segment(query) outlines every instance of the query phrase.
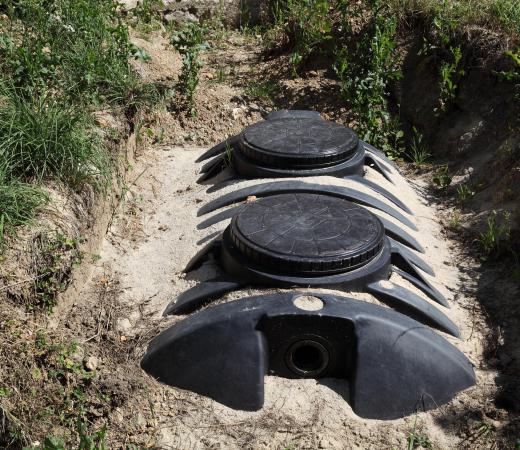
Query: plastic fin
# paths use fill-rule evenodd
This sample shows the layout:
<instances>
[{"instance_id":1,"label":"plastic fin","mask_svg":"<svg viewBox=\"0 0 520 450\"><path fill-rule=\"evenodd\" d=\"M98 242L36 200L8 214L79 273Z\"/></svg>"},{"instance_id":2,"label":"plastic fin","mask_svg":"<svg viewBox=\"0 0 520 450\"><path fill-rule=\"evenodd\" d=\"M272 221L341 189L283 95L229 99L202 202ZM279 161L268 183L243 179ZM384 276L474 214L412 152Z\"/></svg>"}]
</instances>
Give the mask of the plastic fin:
<instances>
[{"instance_id":1,"label":"plastic fin","mask_svg":"<svg viewBox=\"0 0 520 450\"><path fill-rule=\"evenodd\" d=\"M409 214L413 214L409 207L405 204L393 194L387 190L380 186L380 185L358 175L350 175L345 177L345 179L352 179L369 188L377 192L386 198Z\"/></svg>"},{"instance_id":2,"label":"plastic fin","mask_svg":"<svg viewBox=\"0 0 520 450\"><path fill-rule=\"evenodd\" d=\"M380 161L376 158L372 154L367 152L365 155L365 165L372 166L373 166L374 170L378 171L383 177L393 184L395 184L388 174L389 172Z\"/></svg>"},{"instance_id":3,"label":"plastic fin","mask_svg":"<svg viewBox=\"0 0 520 450\"><path fill-rule=\"evenodd\" d=\"M450 307L444 296L435 288L422 277L413 275L399 268L394 266L393 271L408 281L423 292L425 294L434 301L445 307L449 308ZM419 273L415 272L417 275Z\"/></svg>"},{"instance_id":4,"label":"plastic fin","mask_svg":"<svg viewBox=\"0 0 520 450\"><path fill-rule=\"evenodd\" d=\"M190 272L199 268L211 253L217 255L220 250L222 243L220 235L215 237L200 249L191 259L186 266L183 272L186 273Z\"/></svg>"},{"instance_id":5,"label":"plastic fin","mask_svg":"<svg viewBox=\"0 0 520 450\"><path fill-rule=\"evenodd\" d=\"M201 175L197 181L197 183L201 183L207 180L216 176L225 169L225 164L224 166L223 158L217 158L214 163L206 172Z\"/></svg>"},{"instance_id":6,"label":"plastic fin","mask_svg":"<svg viewBox=\"0 0 520 450\"><path fill-rule=\"evenodd\" d=\"M367 287L368 291L381 301L401 312L408 314L421 321L448 333L456 337L460 337L460 333L457 326L444 314L436 308L412 292L400 286L388 281L371 283Z\"/></svg>"},{"instance_id":7,"label":"plastic fin","mask_svg":"<svg viewBox=\"0 0 520 450\"><path fill-rule=\"evenodd\" d=\"M209 187L206 191L206 193L211 193L216 192L227 187L241 182L246 180L237 177L239 176L233 171L234 172L230 173L228 177L222 179L217 183ZM231 179L233 182L230 183Z\"/></svg>"},{"instance_id":8,"label":"plastic fin","mask_svg":"<svg viewBox=\"0 0 520 450\"><path fill-rule=\"evenodd\" d=\"M386 167L386 165L388 165L393 168L397 170L397 167L396 167L394 162L389 159L383 152L372 145L364 141L360 141L364 147L366 151L374 155L379 159L382 164L384 164L387 170L391 171L390 167Z\"/></svg>"},{"instance_id":9,"label":"plastic fin","mask_svg":"<svg viewBox=\"0 0 520 450\"><path fill-rule=\"evenodd\" d=\"M379 220L383 223L387 235L399 242L412 248L422 253L426 252L425 251L421 244L413 237L408 233L400 228L395 224L384 217L378 216Z\"/></svg>"},{"instance_id":10,"label":"plastic fin","mask_svg":"<svg viewBox=\"0 0 520 450\"><path fill-rule=\"evenodd\" d=\"M229 219L240 212L244 205L240 205L227 209L216 214L203 221L197 225L197 229L204 229L209 227L224 220Z\"/></svg>"},{"instance_id":11,"label":"plastic fin","mask_svg":"<svg viewBox=\"0 0 520 450\"><path fill-rule=\"evenodd\" d=\"M228 146L233 147L238 141L241 134L233 136L218 144L207 151L198 158L197 157L196 163L201 162L219 154L224 153Z\"/></svg>"},{"instance_id":12,"label":"plastic fin","mask_svg":"<svg viewBox=\"0 0 520 450\"><path fill-rule=\"evenodd\" d=\"M348 187L340 186L314 184L308 183L298 180L285 181L265 183L247 187L226 194L208 203L201 208L198 213L199 216L240 201L247 199L248 196L264 196L296 192L307 193L317 193L328 194L349 200L362 205L372 207L384 212L397 219L412 229L417 230L416 225L409 219L401 213L378 199L362 192Z\"/></svg>"},{"instance_id":13,"label":"plastic fin","mask_svg":"<svg viewBox=\"0 0 520 450\"><path fill-rule=\"evenodd\" d=\"M231 291L238 289L244 285L244 283L230 279L229 277L219 277L214 279L203 282L195 286L180 294L175 301L171 302L163 313L164 316L174 314L183 314L191 312L203 305L212 301Z\"/></svg>"},{"instance_id":14,"label":"plastic fin","mask_svg":"<svg viewBox=\"0 0 520 450\"><path fill-rule=\"evenodd\" d=\"M431 266L400 242L397 241L389 237L390 242L393 261L399 260L402 268L402 264L412 264L432 276L435 276L435 273Z\"/></svg>"},{"instance_id":15,"label":"plastic fin","mask_svg":"<svg viewBox=\"0 0 520 450\"><path fill-rule=\"evenodd\" d=\"M221 164L223 160L223 156L221 155L207 162L201 167L200 171L201 175L202 173L206 173L210 170L212 169L215 164Z\"/></svg>"}]
</instances>

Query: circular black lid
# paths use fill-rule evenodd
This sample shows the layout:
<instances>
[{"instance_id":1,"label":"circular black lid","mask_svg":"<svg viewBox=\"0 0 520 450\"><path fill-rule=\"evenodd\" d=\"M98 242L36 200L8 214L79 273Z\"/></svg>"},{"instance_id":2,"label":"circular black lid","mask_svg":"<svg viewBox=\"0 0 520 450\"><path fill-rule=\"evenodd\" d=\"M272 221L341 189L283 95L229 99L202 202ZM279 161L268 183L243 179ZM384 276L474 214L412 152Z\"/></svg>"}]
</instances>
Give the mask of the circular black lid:
<instances>
[{"instance_id":1,"label":"circular black lid","mask_svg":"<svg viewBox=\"0 0 520 450\"><path fill-rule=\"evenodd\" d=\"M303 193L268 196L246 205L244 209L232 219L229 234L233 244L240 253L254 263L282 273L313 273L318 274L344 272L362 266L376 255L383 245L384 229L377 217L367 210L346 200L328 195Z\"/></svg>"},{"instance_id":2,"label":"circular black lid","mask_svg":"<svg viewBox=\"0 0 520 450\"><path fill-rule=\"evenodd\" d=\"M271 166L289 169L300 167L318 167L335 164L351 158L356 151L358 144L358 138L352 130L340 124L320 119L293 119L289 118L271 121L264 121L249 126L242 133L239 150L252 160Z\"/></svg>"}]
</instances>

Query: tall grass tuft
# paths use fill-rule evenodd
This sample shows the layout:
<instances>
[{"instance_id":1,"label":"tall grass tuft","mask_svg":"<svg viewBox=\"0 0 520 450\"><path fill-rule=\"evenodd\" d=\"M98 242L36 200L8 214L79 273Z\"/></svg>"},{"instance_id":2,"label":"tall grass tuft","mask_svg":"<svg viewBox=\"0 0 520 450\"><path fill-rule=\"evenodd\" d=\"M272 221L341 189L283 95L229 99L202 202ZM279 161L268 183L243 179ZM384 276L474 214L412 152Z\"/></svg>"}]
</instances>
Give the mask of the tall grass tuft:
<instances>
[{"instance_id":1,"label":"tall grass tuft","mask_svg":"<svg viewBox=\"0 0 520 450\"><path fill-rule=\"evenodd\" d=\"M49 97L25 98L14 89L4 90L4 94L0 99L0 158L4 164L7 179L40 180L54 178L77 186L83 183L88 183L100 187L108 181L110 167L108 154L99 136L90 125L87 118L79 109L56 102Z\"/></svg>"},{"instance_id":2,"label":"tall grass tuft","mask_svg":"<svg viewBox=\"0 0 520 450\"><path fill-rule=\"evenodd\" d=\"M34 218L38 207L47 201L48 198L44 191L37 186L32 184L22 182L18 180L9 179L9 171L4 163L0 167L0 249L3 245L4 241L4 233L11 231L13 227L26 224L32 221Z\"/></svg>"}]
</instances>

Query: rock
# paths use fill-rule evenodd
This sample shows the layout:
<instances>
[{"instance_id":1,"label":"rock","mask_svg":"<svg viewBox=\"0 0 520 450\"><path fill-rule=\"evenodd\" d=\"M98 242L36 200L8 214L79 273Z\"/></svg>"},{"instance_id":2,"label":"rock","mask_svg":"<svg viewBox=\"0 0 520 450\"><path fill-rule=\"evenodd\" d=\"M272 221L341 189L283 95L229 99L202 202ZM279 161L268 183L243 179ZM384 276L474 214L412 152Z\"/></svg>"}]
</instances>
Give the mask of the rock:
<instances>
[{"instance_id":1,"label":"rock","mask_svg":"<svg viewBox=\"0 0 520 450\"><path fill-rule=\"evenodd\" d=\"M134 9L136 8L138 4L138 0L118 0L118 2L121 6L121 9L125 11L129 11Z\"/></svg>"},{"instance_id":2,"label":"rock","mask_svg":"<svg viewBox=\"0 0 520 450\"><path fill-rule=\"evenodd\" d=\"M194 15L189 12L178 10L176 10L164 15L164 22L171 23L180 24L188 22L199 22L199 19Z\"/></svg>"},{"instance_id":3,"label":"rock","mask_svg":"<svg viewBox=\"0 0 520 450\"><path fill-rule=\"evenodd\" d=\"M240 108L233 108L230 113L231 117L235 120L237 120L240 116L242 113L242 109Z\"/></svg>"},{"instance_id":4,"label":"rock","mask_svg":"<svg viewBox=\"0 0 520 450\"><path fill-rule=\"evenodd\" d=\"M89 371L94 371L97 369L99 362L98 358L94 356L91 356L87 358L84 364L86 369Z\"/></svg>"},{"instance_id":5,"label":"rock","mask_svg":"<svg viewBox=\"0 0 520 450\"><path fill-rule=\"evenodd\" d=\"M132 325L129 319L128 318L125 318L117 320L116 329L119 332L123 334L126 333L132 329Z\"/></svg>"}]
</instances>

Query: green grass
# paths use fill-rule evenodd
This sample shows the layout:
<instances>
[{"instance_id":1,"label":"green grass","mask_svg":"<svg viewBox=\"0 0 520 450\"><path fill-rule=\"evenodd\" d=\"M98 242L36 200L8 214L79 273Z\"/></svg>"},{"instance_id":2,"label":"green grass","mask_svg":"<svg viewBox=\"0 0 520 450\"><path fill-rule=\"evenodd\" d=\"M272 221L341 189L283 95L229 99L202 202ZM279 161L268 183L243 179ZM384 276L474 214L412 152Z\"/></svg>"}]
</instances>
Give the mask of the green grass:
<instances>
[{"instance_id":1,"label":"green grass","mask_svg":"<svg viewBox=\"0 0 520 450\"><path fill-rule=\"evenodd\" d=\"M53 95L63 96L73 102L90 103L121 102L125 99L127 90L135 77L128 63L128 57L136 50L129 40L128 29L116 12L116 2L109 2L101 0L76 0L72 2L64 0L34 0L28 1L8 0L3 3L3 9L9 18L9 27L0 32L0 73L28 96L41 95L51 91Z\"/></svg>"},{"instance_id":2,"label":"green grass","mask_svg":"<svg viewBox=\"0 0 520 450\"><path fill-rule=\"evenodd\" d=\"M145 59L149 56L130 42L128 27L117 10L116 2L101 0L7 0L0 3L0 12L3 16L0 26L0 159L2 163L0 170L0 240L4 232L34 219L38 206L46 201L46 196L39 186L50 180L58 180L76 189L86 184L102 189L107 186L112 168L111 158L91 119L90 112L97 109L123 105L129 118L139 109L159 102L163 95L156 86L142 82L130 67L129 58ZM141 21L152 22L155 2L148 0L140 5L137 14Z\"/></svg>"},{"instance_id":3,"label":"green grass","mask_svg":"<svg viewBox=\"0 0 520 450\"><path fill-rule=\"evenodd\" d=\"M29 223L34 219L39 206L43 204L49 199L43 190L37 186L17 180L10 179L6 177L6 168L0 166L0 251L4 243L4 234L12 231L15 227Z\"/></svg>"},{"instance_id":4,"label":"green grass","mask_svg":"<svg viewBox=\"0 0 520 450\"><path fill-rule=\"evenodd\" d=\"M277 83L272 81L267 80L260 82L254 82L250 83L246 90L246 94L250 97L255 100L261 100L268 103L273 103L273 97L278 93L280 89Z\"/></svg>"},{"instance_id":5,"label":"green grass","mask_svg":"<svg viewBox=\"0 0 520 450\"><path fill-rule=\"evenodd\" d=\"M104 185L109 177L109 157L99 136L90 125L88 119L79 109L59 103L49 98L40 98L32 99L21 97L16 90L10 88L2 98L0 109L0 158L4 163L7 177L13 179L34 180L38 181L53 178L75 185L86 183L97 185Z\"/></svg>"},{"instance_id":6,"label":"green grass","mask_svg":"<svg viewBox=\"0 0 520 450\"><path fill-rule=\"evenodd\" d=\"M492 29L514 37L520 37L520 8L517 0L399 0L390 0L388 3L396 16L403 20L408 16L421 16L426 19L432 19L442 15L446 21L453 23L455 28L470 25L477 25Z\"/></svg>"}]
</instances>

